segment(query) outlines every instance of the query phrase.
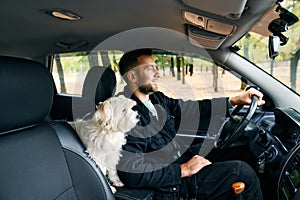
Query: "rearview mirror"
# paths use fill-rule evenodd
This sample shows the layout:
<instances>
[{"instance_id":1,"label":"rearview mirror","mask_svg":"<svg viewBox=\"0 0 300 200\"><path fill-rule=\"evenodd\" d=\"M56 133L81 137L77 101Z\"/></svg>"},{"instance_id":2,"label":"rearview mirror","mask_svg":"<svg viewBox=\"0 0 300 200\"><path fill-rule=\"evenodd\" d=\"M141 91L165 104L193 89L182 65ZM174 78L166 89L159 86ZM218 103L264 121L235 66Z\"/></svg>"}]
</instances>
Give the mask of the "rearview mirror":
<instances>
[{"instance_id":1,"label":"rearview mirror","mask_svg":"<svg viewBox=\"0 0 300 200\"><path fill-rule=\"evenodd\" d=\"M277 36L269 36L269 42L268 46L269 50L269 57L274 60L276 56L277 57L279 55L280 45L280 38Z\"/></svg>"},{"instance_id":2,"label":"rearview mirror","mask_svg":"<svg viewBox=\"0 0 300 200\"><path fill-rule=\"evenodd\" d=\"M274 36L278 36L279 40L281 41L280 45L283 46L287 44L289 38L285 36L285 35L281 33L284 32L288 30L290 25L291 26L298 21L298 17L280 5L279 2L283 2L281 1L283 0L277 1L278 7L274 10L279 13L279 18L275 19L271 21L268 27L268 29ZM275 39L275 37L270 36L269 39L269 53L270 58L274 59L277 55L276 54L276 50L274 45L277 45L277 39ZM279 51L279 45L278 47L278 53Z\"/></svg>"}]
</instances>

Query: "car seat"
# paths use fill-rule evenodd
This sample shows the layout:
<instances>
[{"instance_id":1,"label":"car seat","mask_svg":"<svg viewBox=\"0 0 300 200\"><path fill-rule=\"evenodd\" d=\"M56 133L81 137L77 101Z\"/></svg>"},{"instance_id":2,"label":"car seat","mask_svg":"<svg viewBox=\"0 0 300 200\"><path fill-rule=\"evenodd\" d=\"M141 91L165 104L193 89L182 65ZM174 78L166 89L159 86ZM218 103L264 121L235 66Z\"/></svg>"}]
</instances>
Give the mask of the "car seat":
<instances>
[{"instance_id":1,"label":"car seat","mask_svg":"<svg viewBox=\"0 0 300 200\"><path fill-rule=\"evenodd\" d=\"M106 67L94 66L88 72L83 83L82 94L81 96L78 96L66 94L54 94L54 101L49 117L50 119L59 120L63 120L72 121L76 119L85 117L86 118L90 117L95 110L95 105L104 100L114 95L116 83L116 79L114 71L111 69Z\"/></svg>"},{"instance_id":2,"label":"car seat","mask_svg":"<svg viewBox=\"0 0 300 200\"><path fill-rule=\"evenodd\" d=\"M93 200L91 199L111 200L115 199L105 178L98 169L93 161L85 154L84 149L77 135L69 125L65 122L47 122L45 119L49 113L53 99L53 82L50 74L46 67L39 63L25 59L1 56L0 59L0 131L0 199L11 200L30 199L45 200L64 200L68 199L81 200Z\"/></svg>"},{"instance_id":3,"label":"car seat","mask_svg":"<svg viewBox=\"0 0 300 200\"><path fill-rule=\"evenodd\" d=\"M73 115L73 119L84 118L89 118L95 111L96 107L99 103L104 101L108 98L113 96L115 92L116 84L116 79L115 72L110 68L106 67L94 66L88 72L86 76L83 84L82 93L82 97L80 98L73 99L72 108Z\"/></svg>"},{"instance_id":4,"label":"car seat","mask_svg":"<svg viewBox=\"0 0 300 200\"><path fill-rule=\"evenodd\" d=\"M109 98L114 96L116 88L116 79L115 72L110 68L106 67L94 66L88 72L85 78L83 85L82 93L82 97L77 99L73 99L73 115L74 119L83 118L87 119L91 117L95 110L95 106ZM153 191L148 189L137 189L122 187L116 187L117 191L114 195L117 200L133 200L137 199L142 200L149 200L153 198Z\"/></svg>"}]
</instances>

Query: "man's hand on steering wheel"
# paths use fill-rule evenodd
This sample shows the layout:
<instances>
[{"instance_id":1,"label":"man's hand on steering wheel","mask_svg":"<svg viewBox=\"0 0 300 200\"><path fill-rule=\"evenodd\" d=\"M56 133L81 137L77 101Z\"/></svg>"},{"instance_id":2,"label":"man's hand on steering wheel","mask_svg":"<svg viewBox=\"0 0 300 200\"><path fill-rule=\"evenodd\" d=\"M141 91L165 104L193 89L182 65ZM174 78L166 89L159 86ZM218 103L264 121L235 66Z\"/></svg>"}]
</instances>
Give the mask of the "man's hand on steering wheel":
<instances>
[{"instance_id":1,"label":"man's hand on steering wheel","mask_svg":"<svg viewBox=\"0 0 300 200\"><path fill-rule=\"evenodd\" d=\"M232 97L229 99L230 103L232 106L239 105L250 105L252 101L252 96L254 95L258 97L258 106L260 106L264 104L266 102L261 98L263 98L263 94L259 91L254 88L250 88L250 89L243 91L240 95L233 97Z\"/></svg>"},{"instance_id":2,"label":"man's hand on steering wheel","mask_svg":"<svg viewBox=\"0 0 300 200\"><path fill-rule=\"evenodd\" d=\"M230 144L234 142L236 139L240 137L243 131L242 130L246 127L254 113L257 107L262 105L266 102L261 98L263 98L263 94L257 90L253 88L250 88L239 95L235 97L230 98L230 103L233 105L237 105L231 113L231 117L229 121L225 123L221 130L220 131L221 135L220 136L215 143L215 147L221 149L222 149L231 145ZM242 109L244 105L250 105L245 115L239 121L235 121L233 117L234 116ZM235 125L235 128L231 127L233 125ZM229 131L227 131L231 129L233 128L233 130Z\"/></svg>"}]
</instances>

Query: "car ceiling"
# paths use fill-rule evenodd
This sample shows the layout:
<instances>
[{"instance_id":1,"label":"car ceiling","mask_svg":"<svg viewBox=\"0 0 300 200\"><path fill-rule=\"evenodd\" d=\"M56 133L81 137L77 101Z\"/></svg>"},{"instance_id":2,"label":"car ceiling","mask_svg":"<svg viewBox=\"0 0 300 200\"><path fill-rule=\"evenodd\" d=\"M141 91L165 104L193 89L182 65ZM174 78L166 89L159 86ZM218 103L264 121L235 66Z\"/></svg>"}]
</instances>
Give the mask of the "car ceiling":
<instances>
[{"instance_id":1,"label":"car ceiling","mask_svg":"<svg viewBox=\"0 0 300 200\"><path fill-rule=\"evenodd\" d=\"M182 12L187 11L235 26L235 31L224 39L219 45L215 46L210 49L225 48L231 46L234 42L249 30L258 20L275 2L274 0L210 0L127 0L108 0L104 1L100 0L81 1L77 0L72 0L51 1L41 0L37 1L33 0L20 1L14 0L2 0L1 5L0 20L1 24L0 41L0 54L20 57L24 57L36 60L43 58L50 54L71 51L87 51L92 49L98 44L109 37L126 30L142 27L161 27L187 34L187 21L183 19ZM57 19L45 13L45 11L57 8L69 10L83 18L77 21L72 21ZM69 50L56 45L59 43L71 44L81 41L87 41L88 43L76 49ZM224 13L231 13L239 3L242 8L241 15L235 18L224 16ZM205 10L201 10L201 2L204 6ZM221 8L223 12L219 12Z\"/></svg>"}]
</instances>

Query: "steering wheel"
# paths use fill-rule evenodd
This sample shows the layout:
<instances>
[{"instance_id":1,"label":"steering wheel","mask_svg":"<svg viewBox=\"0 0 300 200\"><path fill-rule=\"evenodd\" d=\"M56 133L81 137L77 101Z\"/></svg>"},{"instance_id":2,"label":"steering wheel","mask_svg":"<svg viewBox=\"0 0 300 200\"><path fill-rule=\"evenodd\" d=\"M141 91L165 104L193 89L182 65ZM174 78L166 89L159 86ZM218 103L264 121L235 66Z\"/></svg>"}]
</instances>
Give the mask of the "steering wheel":
<instances>
[{"instance_id":1,"label":"steering wheel","mask_svg":"<svg viewBox=\"0 0 300 200\"><path fill-rule=\"evenodd\" d=\"M226 121L219 131L220 135L220 137L216 140L215 144L215 148L222 149L226 147L228 147L239 137L243 134L243 131L249 122L256 110L258 102L258 97L254 95L253 95L251 100L252 100L250 105L245 115L241 118L236 117L236 114L245 106L243 105L239 105L234 108L230 115L230 119ZM235 126L235 128L232 127Z\"/></svg>"}]
</instances>

